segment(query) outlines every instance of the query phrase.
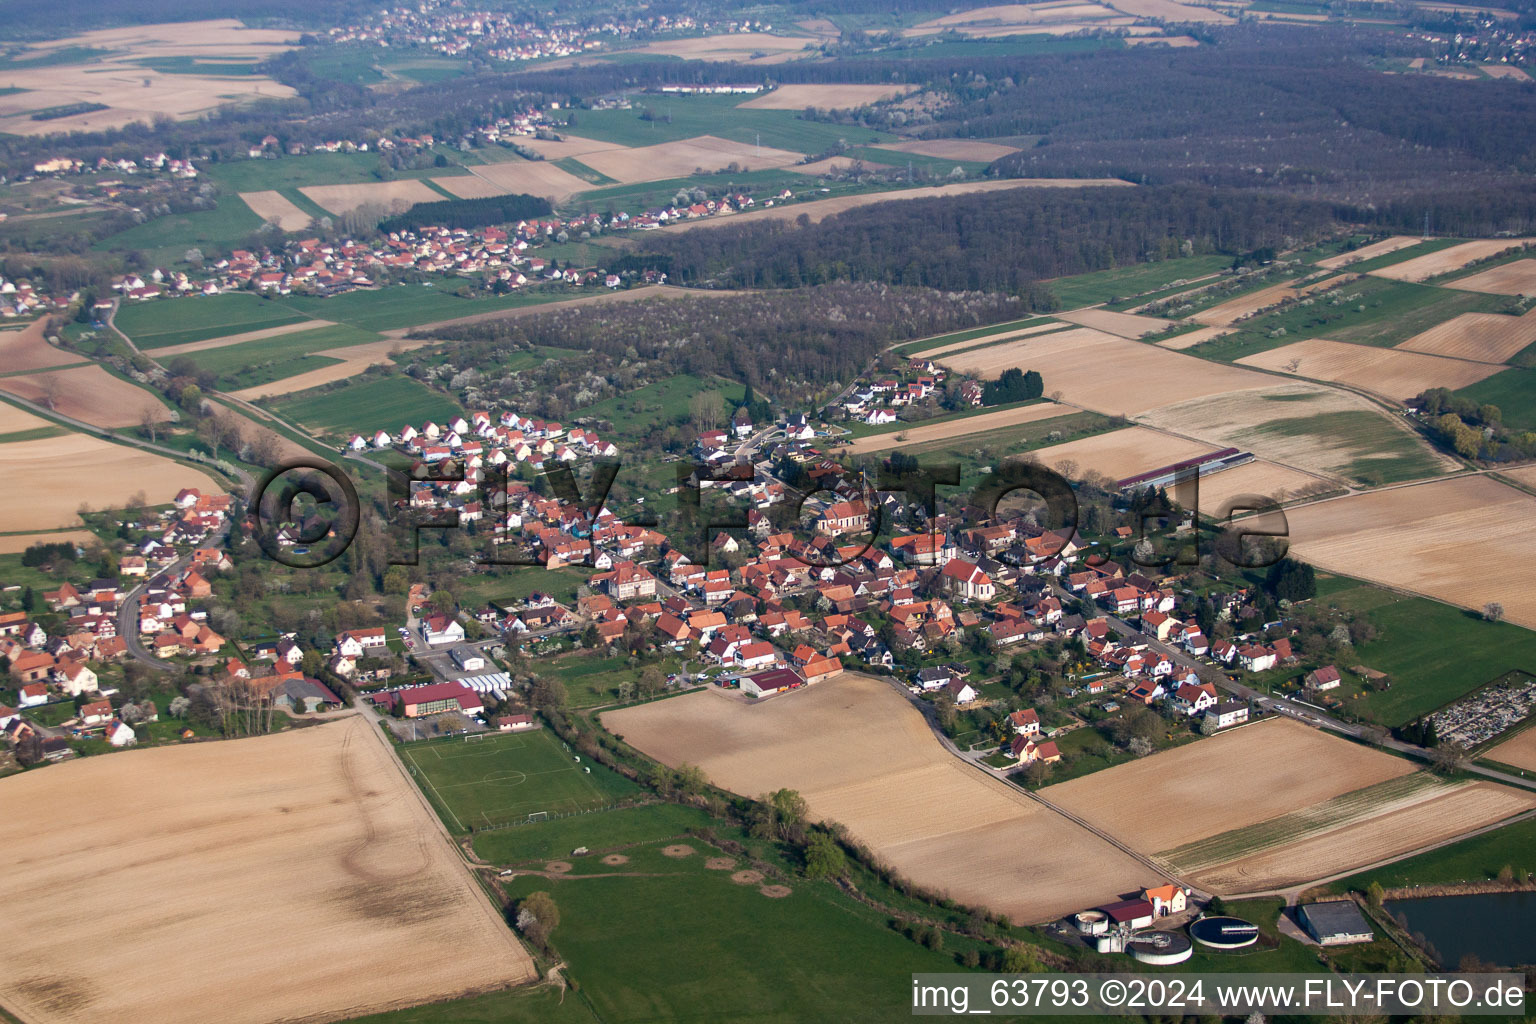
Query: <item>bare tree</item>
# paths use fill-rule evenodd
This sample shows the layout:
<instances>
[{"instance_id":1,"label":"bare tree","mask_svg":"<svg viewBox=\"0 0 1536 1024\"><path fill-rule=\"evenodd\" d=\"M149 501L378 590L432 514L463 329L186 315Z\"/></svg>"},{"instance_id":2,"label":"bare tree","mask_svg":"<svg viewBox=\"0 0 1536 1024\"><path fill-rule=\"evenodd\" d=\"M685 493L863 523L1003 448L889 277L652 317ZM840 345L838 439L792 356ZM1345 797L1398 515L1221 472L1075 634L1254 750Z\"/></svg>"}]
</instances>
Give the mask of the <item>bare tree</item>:
<instances>
[{"instance_id":1,"label":"bare tree","mask_svg":"<svg viewBox=\"0 0 1536 1024\"><path fill-rule=\"evenodd\" d=\"M51 411L56 411L58 403L62 395L62 385L57 375L44 375L39 378L41 385L41 392L42 404Z\"/></svg>"},{"instance_id":2,"label":"bare tree","mask_svg":"<svg viewBox=\"0 0 1536 1024\"><path fill-rule=\"evenodd\" d=\"M1484 620L1491 622L1497 622L1503 619L1505 610L1502 604L1498 602L1488 602L1483 606L1482 613Z\"/></svg>"},{"instance_id":3,"label":"bare tree","mask_svg":"<svg viewBox=\"0 0 1536 1024\"><path fill-rule=\"evenodd\" d=\"M147 402L140 411L140 428L148 436L152 443L158 441L159 414L160 410L153 404Z\"/></svg>"}]
</instances>

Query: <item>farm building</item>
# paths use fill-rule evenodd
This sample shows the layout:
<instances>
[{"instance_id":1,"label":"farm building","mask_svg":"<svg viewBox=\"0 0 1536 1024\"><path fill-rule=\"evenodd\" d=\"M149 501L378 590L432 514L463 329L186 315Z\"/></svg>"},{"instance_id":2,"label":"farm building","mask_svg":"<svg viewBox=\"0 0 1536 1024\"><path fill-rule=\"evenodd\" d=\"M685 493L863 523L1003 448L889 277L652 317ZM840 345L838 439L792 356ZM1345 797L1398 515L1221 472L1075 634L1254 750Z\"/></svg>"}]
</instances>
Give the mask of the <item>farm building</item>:
<instances>
[{"instance_id":1,"label":"farm building","mask_svg":"<svg viewBox=\"0 0 1536 1024\"><path fill-rule=\"evenodd\" d=\"M484 656L476 648L461 645L453 648L450 653L453 660L462 669L467 672L476 672L484 669L486 664Z\"/></svg>"},{"instance_id":2,"label":"farm building","mask_svg":"<svg viewBox=\"0 0 1536 1024\"><path fill-rule=\"evenodd\" d=\"M1133 929L1147 927L1153 923L1155 914L1153 904L1145 899L1134 899L1121 901L1097 908L1104 913L1113 925L1124 925Z\"/></svg>"},{"instance_id":3,"label":"farm building","mask_svg":"<svg viewBox=\"0 0 1536 1024\"><path fill-rule=\"evenodd\" d=\"M768 696L799 687L802 683L801 677L789 669L774 669L748 676L742 677L740 687L744 694L754 697Z\"/></svg>"},{"instance_id":4,"label":"farm building","mask_svg":"<svg viewBox=\"0 0 1536 1024\"><path fill-rule=\"evenodd\" d=\"M1298 911L1300 921L1309 933L1324 946L1368 942L1373 940L1374 934L1355 903L1348 900L1326 902L1301 905Z\"/></svg>"}]
</instances>

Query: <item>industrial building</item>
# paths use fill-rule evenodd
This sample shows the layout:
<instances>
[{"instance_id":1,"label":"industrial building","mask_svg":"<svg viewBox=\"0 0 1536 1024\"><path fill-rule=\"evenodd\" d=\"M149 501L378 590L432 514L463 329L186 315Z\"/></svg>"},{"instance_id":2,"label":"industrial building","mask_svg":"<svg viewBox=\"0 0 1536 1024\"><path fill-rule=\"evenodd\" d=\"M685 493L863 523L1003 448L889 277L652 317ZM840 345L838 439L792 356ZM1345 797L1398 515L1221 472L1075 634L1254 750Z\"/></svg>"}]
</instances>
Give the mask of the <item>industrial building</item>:
<instances>
[{"instance_id":1,"label":"industrial building","mask_svg":"<svg viewBox=\"0 0 1536 1024\"><path fill-rule=\"evenodd\" d=\"M1300 922L1309 934L1324 946L1369 942L1374 939L1374 932L1355 903L1347 900L1301 905L1297 911Z\"/></svg>"}]
</instances>

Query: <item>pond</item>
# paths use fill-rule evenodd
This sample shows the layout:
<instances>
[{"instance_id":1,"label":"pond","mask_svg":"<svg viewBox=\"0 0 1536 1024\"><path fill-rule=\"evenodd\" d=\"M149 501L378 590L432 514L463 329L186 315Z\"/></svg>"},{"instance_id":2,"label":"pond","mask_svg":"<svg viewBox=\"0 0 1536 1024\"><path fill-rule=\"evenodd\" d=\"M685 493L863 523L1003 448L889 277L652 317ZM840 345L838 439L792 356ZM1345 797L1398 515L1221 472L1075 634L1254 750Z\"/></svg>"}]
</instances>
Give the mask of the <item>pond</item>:
<instances>
[{"instance_id":1,"label":"pond","mask_svg":"<svg viewBox=\"0 0 1536 1024\"><path fill-rule=\"evenodd\" d=\"M1443 967L1454 970L1464 955L1473 954L1486 963L1507 967L1536 963L1536 892L1526 891L1388 900L1384 907L1395 916L1406 920L1409 934L1422 934L1438 954Z\"/></svg>"}]
</instances>

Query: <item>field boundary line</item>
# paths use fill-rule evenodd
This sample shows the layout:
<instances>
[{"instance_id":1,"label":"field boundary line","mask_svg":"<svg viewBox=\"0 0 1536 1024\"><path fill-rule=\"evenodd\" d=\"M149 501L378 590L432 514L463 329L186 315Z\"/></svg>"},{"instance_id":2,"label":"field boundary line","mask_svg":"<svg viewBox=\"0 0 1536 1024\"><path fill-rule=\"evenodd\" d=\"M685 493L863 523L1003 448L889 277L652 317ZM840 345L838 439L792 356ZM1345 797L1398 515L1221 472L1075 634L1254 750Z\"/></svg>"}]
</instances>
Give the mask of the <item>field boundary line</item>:
<instances>
[{"instance_id":1,"label":"field boundary line","mask_svg":"<svg viewBox=\"0 0 1536 1024\"><path fill-rule=\"evenodd\" d=\"M460 831L466 831L465 827L444 797L439 792L426 771L420 768L411 752L406 750L406 756L417 772L411 781L424 781L436 802L446 811Z\"/></svg>"}]
</instances>

